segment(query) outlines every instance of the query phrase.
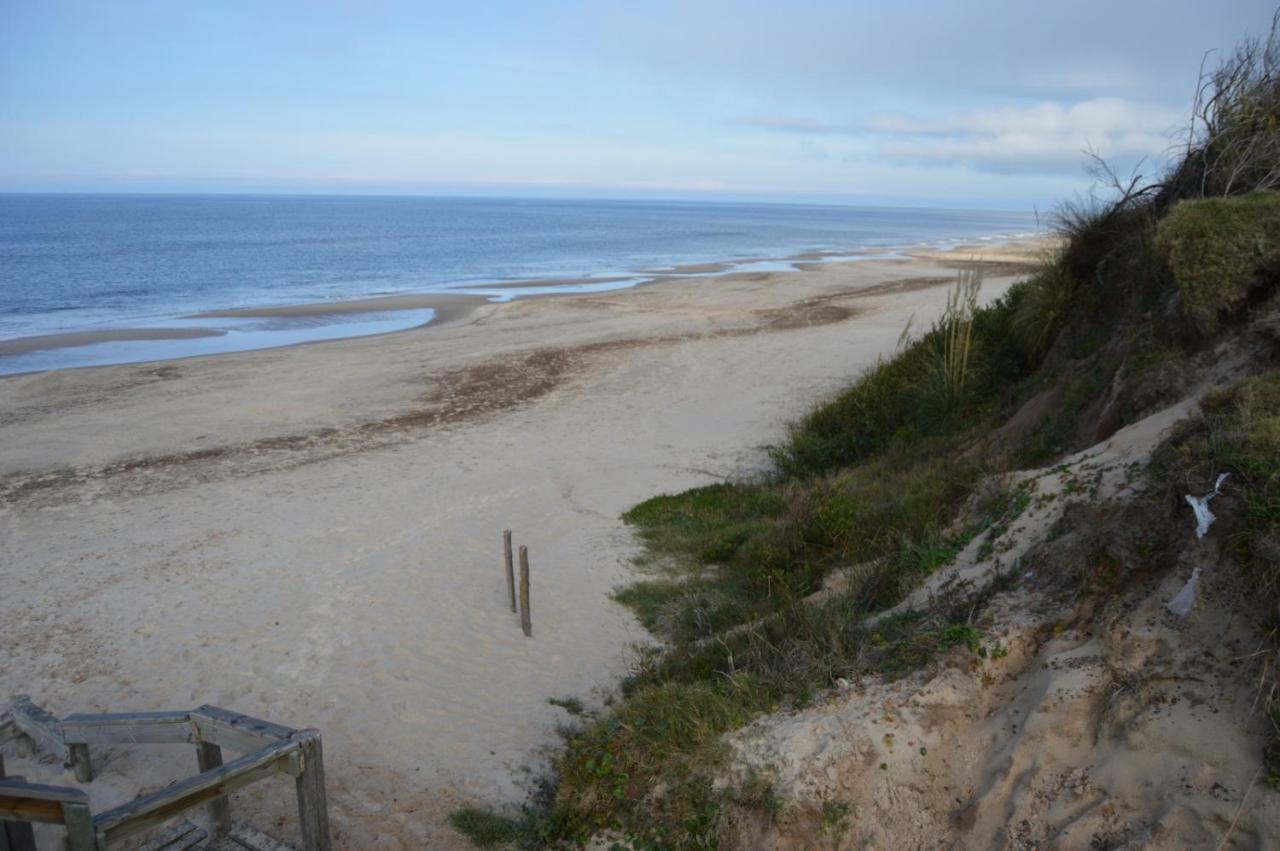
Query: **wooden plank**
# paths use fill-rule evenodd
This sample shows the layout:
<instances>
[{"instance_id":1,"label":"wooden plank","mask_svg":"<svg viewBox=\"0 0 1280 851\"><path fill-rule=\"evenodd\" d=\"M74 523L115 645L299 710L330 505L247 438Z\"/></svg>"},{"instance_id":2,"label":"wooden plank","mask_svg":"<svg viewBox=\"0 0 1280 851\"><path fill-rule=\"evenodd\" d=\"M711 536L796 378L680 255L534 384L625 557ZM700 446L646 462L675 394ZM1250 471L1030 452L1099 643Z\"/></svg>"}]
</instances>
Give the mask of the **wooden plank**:
<instances>
[{"instance_id":1,"label":"wooden plank","mask_svg":"<svg viewBox=\"0 0 1280 851\"><path fill-rule=\"evenodd\" d=\"M4 790L0 790L0 820L15 820L54 824L63 824L62 802L28 798L9 794Z\"/></svg>"},{"instance_id":2,"label":"wooden plank","mask_svg":"<svg viewBox=\"0 0 1280 851\"><path fill-rule=\"evenodd\" d=\"M195 728L191 721L189 712L184 711L167 712L116 713L102 714L77 714L69 716L61 722L63 739L68 744L120 744L163 743L194 743L198 740Z\"/></svg>"},{"instance_id":3,"label":"wooden plank","mask_svg":"<svg viewBox=\"0 0 1280 851\"><path fill-rule=\"evenodd\" d=\"M321 739L319 730L307 729L298 732L294 738L301 745L302 763L302 772L296 779L296 786L303 851L331 851Z\"/></svg>"},{"instance_id":4,"label":"wooden plank","mask_svg":"<svg viewBox=\"0 0 1280 851\"><path fill-rule=\"evenodd\" d=\"M211 801L208 810L212 829L215 835L226 832L231 825L230 812L230 802L225 796ZM223 765L223 759L220 747L203 741L197 747L197 759L200 772L210 771Z\"/></svg>"},{"instance_id":5,"label":"wooden plank","mask_svg":"<svg viewBox=\"0 0 1280 851\"><path fill-rule=\"evenodd\" d=\"M28 783L17 778L0 779L0 794L12 796L26 797L35 800L62 802L88 802L88 797L85 792L77 788Z\"/></svg>"},{"instance_id":6,"label":"wooden plank","mask_svg":"<svg viewBox=\"0 0 1280 851\"><path fill-rule=\"evenodd\" d=\"M99 814L94 819L94 827L110 843L151 829L183 812L278 772L287 770L290 756L299 750L300 743L289 738L236 759L217 768L178 782L160 790Z\"/></svg>"},{"instance_id":7,"label":"wooden plank","mask_svg":"<svg viewBox=\"0 0 1280 851\"><path fill-rule=\"evenodd\" d=\"M215 706L205 705L191 712L191 718L197 729L201 740L229 748L237 752L246 753L287 738L297 732L292 728L233 712Z\"/></svg>"},{"instance_id":8,"label":"wooden plank","mask_svg":"<svg viewBox=\"0 0 1280 851\"><path fill-rule=\"evenodd\" d=\"M18 728L31 740L37 750L44 750L59 756L65 765L70 763L69 753L63 738L60 722L50 713L33 703L28 696L22 695L11 700L9 711Z\"/></svg>"},{"instance_id":9,"label":"wooden plank","mask_svg":"<svg viewBox=\"0 0 1280 851\"><path fill-rule=\"evenodd\" d=\"M95 851L97 845L92 818L87 802L68 802L62 804L63 820L66 830L66 851Z\"/></svg>"},{"instance_id":10,"label":"wooden plank","mask_svg":"<svg viewBox=\"0 0 1280 851\"><path fill-rule=\"evenodd\" d=\"M509 595L510 607L513 613L518 612L514 575L512 551L512 530L504 530L503 535L505 576Z\"/></svg>"},{"instance_id":11,"label":"wooden plank","mask_svg":"<svg viewBox=\"0 0 1280 851\"><path fill-rule=\"evenodd\" d=\"M63 824L66 805L71 804L84 807L87 812L88 796L79 789L27 783L17 777L0 781L0 820L9 820L55 824Z\"/></svg>"},{"instance_id":12,"label":"wooden plank","mask_svg":"<svg viewBox=\"0 0 1280 851\"><path fill-rule=\"evenodd\" d=\"M297 851L294 847L273 837L258 829L246 824L237 823L230 828L227 835L240 848L247 849L247 851Z\"/></svg>"},{"instance_id":13,"label":"wooden plank","mask_svg":"<svg viewBox=\"0 0 1280 851\"><path fill-rule=\"evenodd\" d=\"M526 637L530 637L532 633L530 602L530 576L528 558L528 551L526 546L520 546L519 551L520 573L520 617L522 631Z\"/></svg>"},{"instance_id":14,"label":"wooden plank","mask_svg":"<svg viewBox=\"0 0 1280 851\"><path fill-rule=\"evenodd\" d=\"M184 820L169 827L142 845L139 851L185 851L196 846L207 838L208 832L188 820Z\"/></svg>"}]
</instances>

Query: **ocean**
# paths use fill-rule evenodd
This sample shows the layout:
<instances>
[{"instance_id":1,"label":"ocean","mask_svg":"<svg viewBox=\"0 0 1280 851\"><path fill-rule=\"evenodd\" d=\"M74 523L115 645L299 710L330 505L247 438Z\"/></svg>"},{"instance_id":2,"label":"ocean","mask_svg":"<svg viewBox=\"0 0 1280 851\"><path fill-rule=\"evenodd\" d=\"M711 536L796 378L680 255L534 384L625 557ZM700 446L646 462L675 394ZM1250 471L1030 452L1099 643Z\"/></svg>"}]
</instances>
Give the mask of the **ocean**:
<instances>
[{"instance_id":1,"label":"ocean","mask_svg":"<svg viewBox=\"0 0 1280 851\"><path fill-rule=\"evenodd\" d=\"M842 259L879 254L904 246L943 246L1023 235L1037 230L1032 213L782 204L411 197L33 195L0 195L0 342L39 335L141 328L199 328L205 336L176 340L134 340L0 352L0 374L206 354L396 330L430 321L430 311L347 314L305 319L191 319L202 311L341 301L402 293L469 292L500 300L538 293L604 290L634 285L681 267L723 264L720 269L788 269L795 258Z\"/></svg>"}]
</instances>

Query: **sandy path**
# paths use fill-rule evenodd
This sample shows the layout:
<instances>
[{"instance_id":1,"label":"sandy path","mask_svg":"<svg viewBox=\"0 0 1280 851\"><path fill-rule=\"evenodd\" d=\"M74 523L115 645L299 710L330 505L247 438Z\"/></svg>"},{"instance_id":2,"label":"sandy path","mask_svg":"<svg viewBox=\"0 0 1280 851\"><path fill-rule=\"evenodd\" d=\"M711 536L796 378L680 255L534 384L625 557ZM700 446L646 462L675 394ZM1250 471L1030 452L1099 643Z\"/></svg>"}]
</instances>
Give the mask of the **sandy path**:
<instances>
[{"instance_id":1,"label":"sandy path","mask_svg":"<svg viewBox=\"0 0 1280 851\"><path fill-rule=\"evenodd\" d=\"M207 702L324 733L332 817L339 848L453 847L461 841L442 820L460 800L518 801L564 713L546 698L589 694L616 681L642 631L607 595L626 575L633 544L617 515L640 499L760 466L763 445L781 438L787 420L894 346L908 316L927 322L944 300L949 258L931 257L669 283L606 295L528 300L482 307L451 325L374 338L174 362L48 373L0 380L0 696L26 692L55 712L180 708ZM96 808L116 803L190 770L190 753L153 749L94 749L100 775L90 788ZM505 604L499 545L504 526L531 549L535 638L524 639ZM238 795L235 805L287 838L294 828L284 783L269 795ZM1000 293L1013 278L989 278L985 295ZM54 777L56 767L24 766L29 776Z\"/></svg>"}]
</instances>

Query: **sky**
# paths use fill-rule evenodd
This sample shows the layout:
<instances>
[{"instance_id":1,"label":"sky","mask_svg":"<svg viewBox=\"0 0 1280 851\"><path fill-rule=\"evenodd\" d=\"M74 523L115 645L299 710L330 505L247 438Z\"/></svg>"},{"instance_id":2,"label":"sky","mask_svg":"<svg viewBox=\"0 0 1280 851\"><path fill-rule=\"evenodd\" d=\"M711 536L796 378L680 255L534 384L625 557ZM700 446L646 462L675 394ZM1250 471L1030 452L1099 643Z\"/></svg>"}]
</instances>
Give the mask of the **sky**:
<instances>
[{"instance_id":1,"label":"sky","mask_svg":"<svg viewBox=\"0 0 1280 851\"><path fill-rule=\"evenodd\" d=\"M397 2L393 0L163 0L0 0L0 192L241 192L492 195L788 201L1039 210L1090 188L1084 149L1094 150L1123 171L1155 169L1184 133L1201 61L1268 27L1275 6L1256 0L945 0L772 0Z\"/></svg>"}]
</instances>

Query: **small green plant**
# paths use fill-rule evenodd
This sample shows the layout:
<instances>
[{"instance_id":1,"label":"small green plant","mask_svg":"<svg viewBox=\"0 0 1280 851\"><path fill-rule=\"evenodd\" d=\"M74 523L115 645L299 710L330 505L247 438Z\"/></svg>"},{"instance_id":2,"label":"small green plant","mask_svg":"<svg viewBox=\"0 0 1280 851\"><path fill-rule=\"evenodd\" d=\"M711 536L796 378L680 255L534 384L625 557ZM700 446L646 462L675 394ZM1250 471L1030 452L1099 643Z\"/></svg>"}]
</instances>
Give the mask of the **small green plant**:
<instances>
[{"instance_id":1,"label":"small green plant","mask_svg":"<svg viewBox=\"0 0 1280 851\"><path fill-rule=\"evenodd\" d=\"M586 711L583 702L579 699L575 697L567 697L565 698L549 698L547 702L551 705L559 707L563 709L570 715L576 717L584 716Z\"/></svg>"},{"instance_id":2,"label":"small green plant","mask_svg":"<svg viewBox=\"0 0 1280 851\"><path fill-rule=\"evenodd\" d=\"M731 794L735 804L765 813L772 818L779 816L785 808L783 799L779 796L774 782L768 777L759 773L753 773Z\"/></svg>"},{"instance_id":3,"label":"small green plant","mask_svg":"<svg viewBox=\"0 0 1280 851\"><path fill-rule=\"evenodd\" d=\"M820 825L823 833L838 841L844 835L848 828L848 819L851 810L848 803L841 801L825 801L822 806L820 814Z\"/></svg>"}]
</instances>

